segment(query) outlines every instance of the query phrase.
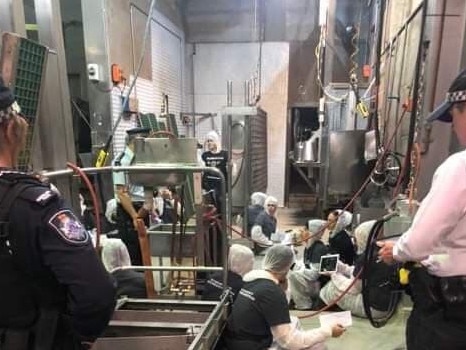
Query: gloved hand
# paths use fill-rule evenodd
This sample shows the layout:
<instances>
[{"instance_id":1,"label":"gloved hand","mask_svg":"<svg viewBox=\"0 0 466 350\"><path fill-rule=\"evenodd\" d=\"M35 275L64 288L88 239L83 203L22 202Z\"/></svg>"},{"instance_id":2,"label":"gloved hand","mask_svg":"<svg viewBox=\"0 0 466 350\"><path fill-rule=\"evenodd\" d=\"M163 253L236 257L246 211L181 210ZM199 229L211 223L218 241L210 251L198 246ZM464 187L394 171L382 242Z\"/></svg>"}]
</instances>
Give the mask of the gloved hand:
<instances>
[{"instance_id":1,"label":"gloved hand","mask_svg":"<svg viewBox=\"0 0 466 350\"><path fill-rule=\"evenodd\" d=\"M349 276L352 274L354 267L346 264L338 260L337 265L336 271L341 274L346 275L344 276Z\"/></svg>"}]
</instances>

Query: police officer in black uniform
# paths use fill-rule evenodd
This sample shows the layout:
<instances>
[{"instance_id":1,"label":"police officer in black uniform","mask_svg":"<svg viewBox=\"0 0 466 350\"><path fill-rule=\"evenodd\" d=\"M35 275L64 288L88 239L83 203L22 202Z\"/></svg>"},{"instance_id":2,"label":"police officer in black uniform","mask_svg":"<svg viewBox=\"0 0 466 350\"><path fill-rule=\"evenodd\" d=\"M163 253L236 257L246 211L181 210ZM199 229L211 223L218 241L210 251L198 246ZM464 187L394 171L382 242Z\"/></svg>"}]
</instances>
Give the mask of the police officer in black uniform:
<instances>
[{"instance_id":1,"label":"police officer in black uniform","mask_svg":"<svg viewBox=\"0 0 466 350\"><path fill-rule=\"evenodd\" d=\"M27 125L11 92L0 77L0 344L1 350L64 349L90 349L95 340L107 326L115 305L115 290L112 281L97 256L88 233L62 197L48 185L41 182L37 178L15 170L19 153L25 144Z\"/></svg>"}]
</instances>

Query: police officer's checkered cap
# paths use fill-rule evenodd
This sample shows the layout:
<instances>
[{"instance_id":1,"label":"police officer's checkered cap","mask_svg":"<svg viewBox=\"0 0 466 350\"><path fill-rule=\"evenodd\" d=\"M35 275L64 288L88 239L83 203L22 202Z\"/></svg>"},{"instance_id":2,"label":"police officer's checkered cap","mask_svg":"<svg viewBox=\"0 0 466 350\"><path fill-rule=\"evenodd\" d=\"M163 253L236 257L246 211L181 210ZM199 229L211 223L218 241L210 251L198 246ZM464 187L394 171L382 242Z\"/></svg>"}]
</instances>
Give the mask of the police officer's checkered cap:
<instances>
[{"instance_id":1,"label":"police officer's checkered cap","mask_svg":"<svg viewBox=\"0 0 466 350\"><path fill-rule=\"evenodd\" d=\"M455 79L450 86L446 95L446 101L453 103L466 101L466 70L463 70Z\"/></svg>"},{"instance_id":2,"label":"police officer's checkered cap","mask_svg":"<svg viewBox=\"0 0 466 350\"><path fill-rule=\"evenodd\" d=\"M427 116L426 121L433 122L431 121L437 120L445 122L452 122L452 116L450 112L452 106L456 103L466 102L466 70L463 70L453 81L449 88L444 101L440 104Z\"/></svg>"},{"instance_id":3,"label":"police officer's checkered cap","mask_svg":"<svg viewBox=\"0 0 466 350\"><path fill-rule=\"evenodd\" d=\"M463 91L459 91L451 92L447 93L446 98L447 101L453 103L462 102L466 101L466 90L461 90Z\"/></svg>"}]
</instances>

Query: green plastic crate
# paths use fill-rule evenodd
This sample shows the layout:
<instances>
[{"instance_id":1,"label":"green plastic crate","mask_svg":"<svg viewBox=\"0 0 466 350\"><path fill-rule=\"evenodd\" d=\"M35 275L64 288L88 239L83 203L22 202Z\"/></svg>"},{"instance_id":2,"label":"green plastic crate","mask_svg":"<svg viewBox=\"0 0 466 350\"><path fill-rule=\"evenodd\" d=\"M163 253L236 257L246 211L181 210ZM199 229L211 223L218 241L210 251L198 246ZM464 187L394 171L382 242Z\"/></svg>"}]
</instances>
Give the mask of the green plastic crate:
<instances>
[{"instance_id":1,"label":"green plastic crate","mask_svg":"<svg viewBox=\"0 0 466 350\"><path fill-rule=\"evenodd\" d=\"M20 38L17 53L17 59L15 67L15 78L13 86L13 91L16 99L21 108L22 113L26 119L29 125L25 149L20 155L18 164L21 170L28 170L31 162L32 146L32 142L38 111L40 96L41 85L43 80L44 66L46 64L47 48L33 41L24 38Z\"/></svg>"}]
</instances>

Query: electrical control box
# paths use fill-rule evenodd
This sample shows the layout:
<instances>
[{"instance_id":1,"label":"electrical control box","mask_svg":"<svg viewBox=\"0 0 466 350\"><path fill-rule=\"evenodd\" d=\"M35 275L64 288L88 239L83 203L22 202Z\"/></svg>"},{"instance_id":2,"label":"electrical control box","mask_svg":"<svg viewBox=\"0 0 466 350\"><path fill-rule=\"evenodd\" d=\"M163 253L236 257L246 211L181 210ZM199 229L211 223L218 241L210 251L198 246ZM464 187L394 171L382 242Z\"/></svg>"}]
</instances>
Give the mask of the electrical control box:
<instances>
[{"instance_id":1,"label":"electrical control box","mask_svg":"<svg viewBox=\"0 0 466 350\"><path fill-rule=\"evenodd\" d=\"M98 64L92 63L87 66L88 77L90 81L97 82L101 81L102 78L101 73L102 75L101 70Z\"/></svg>"}]
</instances>

